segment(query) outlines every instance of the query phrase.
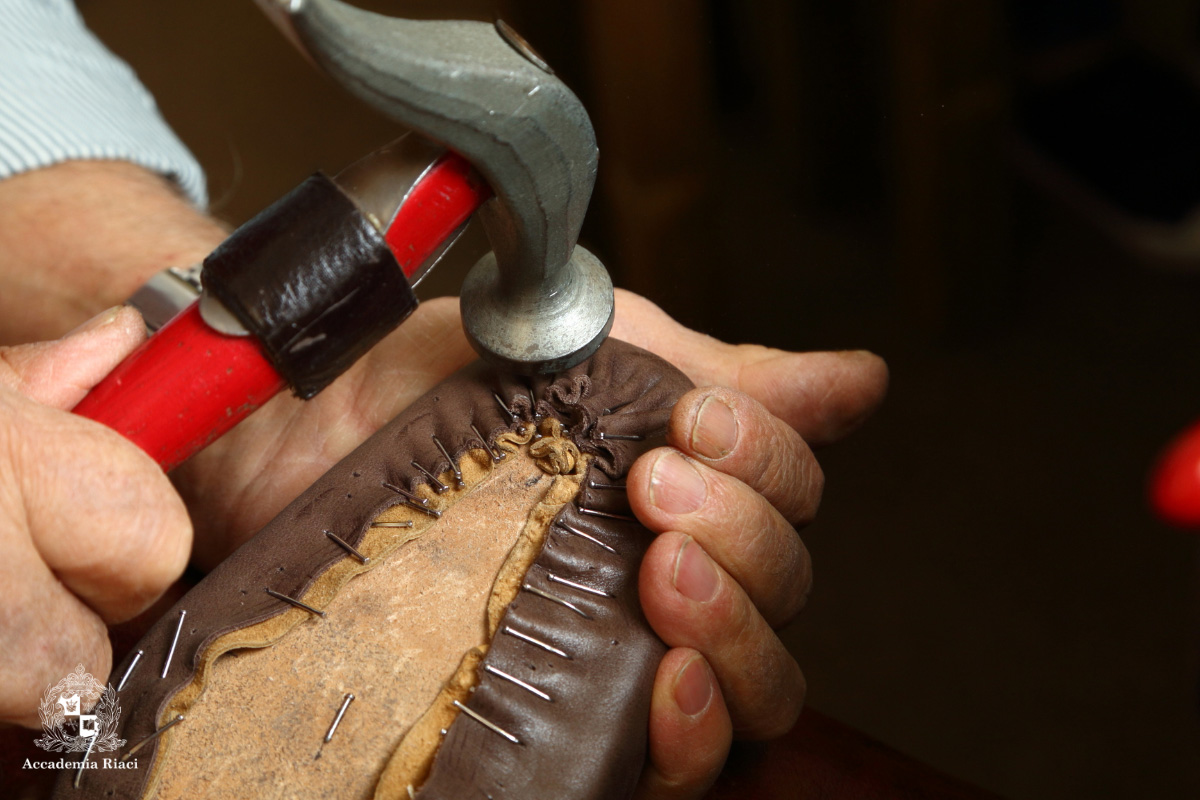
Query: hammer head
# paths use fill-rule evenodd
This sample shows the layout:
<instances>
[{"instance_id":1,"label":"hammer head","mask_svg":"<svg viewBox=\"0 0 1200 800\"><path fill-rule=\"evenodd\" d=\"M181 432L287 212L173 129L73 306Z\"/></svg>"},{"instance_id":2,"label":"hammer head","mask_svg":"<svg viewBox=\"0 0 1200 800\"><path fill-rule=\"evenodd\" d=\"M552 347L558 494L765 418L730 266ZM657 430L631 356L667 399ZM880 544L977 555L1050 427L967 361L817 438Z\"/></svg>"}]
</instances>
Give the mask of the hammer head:
<instances>
[{"instance_id":1,"label":"hammer head","mask_svg":"<svg viewBox=\"0 0 1200 800\"><path fill-rule=\"evenodd\" d=\"M463 321L470 341L482 357L524 374L552 373L581 362L595 351L611 329L614 308L611 278L595 257L575 245L595 181L598 154L592 124L578 99L506 26L464 21L414 21L373 14L334 0L257 0L270 16L316 65L374 108L466 158L490 184L496 196L479 212L494 252L474 267L464 283L461 301Z\"/></svg>"}]
</instances>

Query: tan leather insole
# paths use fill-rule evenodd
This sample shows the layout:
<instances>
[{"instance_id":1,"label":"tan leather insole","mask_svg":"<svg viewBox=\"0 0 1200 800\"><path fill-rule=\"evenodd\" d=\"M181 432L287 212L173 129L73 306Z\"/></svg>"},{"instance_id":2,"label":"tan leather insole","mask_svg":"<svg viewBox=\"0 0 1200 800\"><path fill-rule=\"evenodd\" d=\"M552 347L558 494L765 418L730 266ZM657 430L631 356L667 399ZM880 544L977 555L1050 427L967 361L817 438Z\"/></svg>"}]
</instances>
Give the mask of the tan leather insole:
<instances>
[{"instance_id":1,"label":"tan leather insole","mask_svg":"<svg viewBox=\"0 0 1200 800\"><path fill-rule=\"evenodd\" d=\"M308 618L267 648L235 650L219 658L206 676L204 691L186 711L186 723L176 726L158 769L157 797L169 799L201 796L275 798L310 797L369 798L373 794L381 771L406 732L428 708L469 649L487 644L486 609L496 576L533 510L557 478L543 472L524 446L492 467L481 451L472 451L480 476L425 531L346 584L323 608L327 616ZM347 692L355 696L330 743L322 741ZM400 505L380 517L389 520L419 519L421 513ZM381 529L383 538L404 529ZM368 538L363 549L369 556L372 544ZM453 486L449 472L442 478Z\"/></svg>"}]
</instances>

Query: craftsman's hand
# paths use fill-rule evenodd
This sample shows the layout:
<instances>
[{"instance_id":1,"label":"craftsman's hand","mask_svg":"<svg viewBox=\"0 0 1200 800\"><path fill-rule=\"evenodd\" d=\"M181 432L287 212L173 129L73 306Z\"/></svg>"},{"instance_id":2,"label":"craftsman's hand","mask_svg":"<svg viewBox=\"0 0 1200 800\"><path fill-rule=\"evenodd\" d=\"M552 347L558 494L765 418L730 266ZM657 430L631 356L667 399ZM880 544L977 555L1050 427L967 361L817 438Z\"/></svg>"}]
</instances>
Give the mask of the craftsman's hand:
<instances>
[{"instance_id":1,"label":"craftsman's hand","mask_svg":"<svg viewBox=\"0 0 1200 800\"><path fill-rule=\"evenodd\" d=\"M651 710L650 762L641 779L640 798L691 798L703 795L724 763L731 737L766 739L788 732L800 711L805 693L804 675L773 631L790 620L803 607L811 582L811 561L794 527L811 521L820 499L824 478L807 444L825 444L849 433L879 404L886 387L887 369L879 358L863 352L794 354L753 346L733 347L680 327L643 298L624 296L614 335L649 347L685 371L700 387L678 401L668 427L668 445L645 454L631 469L627 483L632 508L643 523L660 534L646 555L640 575L640 599L650 624L672 649L660 664Z\"/></svg>"},{"instance_id":2,"label":"craftsman's hand","mask_svg":"<svg viewBox=\"0 0 1200 800\"><path fill-rule=\"evenodd\" d=\"M642 788L647 795L684 797L701 793L723 760L730 735L769 736L787 729L803 697L802 677L771 631L797 610L807 589L807 559L790 523L802 523L815 509L822 479L805 445L834 441L867 415L882 397L887 373L879 359L861 354L789 354L756 347L733 347L685 329L643 299L620 291L614 335L652 350L683 369L699 385L731 386L740 392L693 392L675 409L670 442L704 481L704 500L696 511L680 513L653 503L681 489L656 473L655 466L679 465L659 451L640 461L631 477L631 496L640 519L662 533L641 575L647 613L664 639L675 646L661 665L652 714L651 761ZM223 238L222 226L190 209L164 181L127 164L64 164L0 183L0 208L21 210L0 215L0 341L56 334L102 307L119 301L157 270L197 262ZM310 404L280 396L175 473L176 482L196 517L196 560L205 567L219 562L345 454L440 380L475 357L461 331L456 300L440 299L423 304L410 320ZM710 411L727 406L736 419L733 450L714 458L699 447L692 431L705 403ZM694 565L711 566L716 587L708 602L691 600L675 587L705 573ZM3 264L23 264L39 268L5 271Z\"/></svg>"},{"instance_id":3,"label":"craftsman's hand","mask_svg":"<svg viewBox=\"0 0 1200 800\"><path fill-rule=\"evenodd\" d=\"M881 360L864 352L795 354L754 346L730 346L682 327L646 299L619 291L614 336L650 349L680 367L700 386L677 403L668 431L669 447L650 452L635 464L628 481L631 503L640 520L661 534L648 553L641 574L641 597L648 619L672 649L660 665L651 714L651 759L642 782L643 797L680 798L702 795L724 761L732 735L765 739L788 731L805 697L802 674L773 631L800 610L809 587L809 558L793 527L812 518L822 491L822 474L806 443L825 444L846 435L878 405L886 388L887 372ZM456 300L440 299L422 304L410 320L310 404L280 397L179 470L181 488L194 507L210 510L201 520L197 553L205 565L215 564L362 440L439 381L475 357L462 335Z\"/></svg>"},{"instance_id":4,"label":"craftsman's hand","mask_svg":"<svg viewBox=\"0 0 1200 800\"><path fill-rule=\"evenodd\" d=\"M185 507L157 465L140 450L106 427L72 415L67 410L144 339L144 325L137 311L113 309L62 340L0 349L0 553L0 721L38 726L38 704L45 687L58 682L80 663L101 682L106 681L112 660L106 625L126 620L148 607L184 570L191 545L191 528Z\"/></svg>"}]
</instances>

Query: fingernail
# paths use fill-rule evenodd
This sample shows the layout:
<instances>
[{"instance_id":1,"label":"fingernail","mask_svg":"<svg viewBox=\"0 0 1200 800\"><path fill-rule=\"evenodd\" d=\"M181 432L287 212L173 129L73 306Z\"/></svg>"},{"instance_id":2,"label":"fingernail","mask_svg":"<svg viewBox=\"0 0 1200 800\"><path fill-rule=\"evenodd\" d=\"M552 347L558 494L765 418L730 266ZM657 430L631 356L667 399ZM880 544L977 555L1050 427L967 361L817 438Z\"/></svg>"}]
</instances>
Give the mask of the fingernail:
<instances>
[{"instance_id":1,"label":"fingernail","mask_svg":"<svg viewBox=\"0 0 1200 800\"><path fill-rule=\"evenodd\" d=\"M692 464L674 451L666 451L654 464L651 475L650 490L650 501L662 510L672 514L684 514L693 512L701 507L707 497L707 487L704 480Z\"/></svg>"},{"instance_id":2,"label":"fingernail","mask_svg":"<svg viewBox=\"0 0 1200 800\"><path fill-rule=\"evenodd\" d=\"M92 331L110 324L117 318L124 306L117 305L102 312L69 332L66 336L71 336Z\"/></svg>"},{"instance_id":3,"label":"fingernail","mask_svg":"<svg viewBox=\"0 0 1200 800\"><path fill-rule=\"evenodd\" d=\"M730 453L736 444L738 435L738 426L736 416L731 408L715 396L710 396L702 403L691 433L691 444L694 450L701 455L710 458L721 458Z\"/></svg>"},{"instance_id":4,"label":"fingernail","mask_svg":"<svg viewBox=\"0 0 1200 800\"><path fill-rule=\"evenodd\" d=\"M678 674L674 689L674 698L678 708L685 715L694 717L706 710L713 696L714 688L711 674L702 657L696 656L686 664Z\"/></svg>"},{"instance_id":5,"label":"fingernail","mask_svg":"<svg viewBox=\"0 0 1200 800\"><path fill-rule=\"evenodd\" d=\"M696 602L707 602L715 596L719 588L720 580L715 565L699 545L688 537L680 549L677 557L673 579L676 590L686 597Z\"/></svg>"}]
</instances>

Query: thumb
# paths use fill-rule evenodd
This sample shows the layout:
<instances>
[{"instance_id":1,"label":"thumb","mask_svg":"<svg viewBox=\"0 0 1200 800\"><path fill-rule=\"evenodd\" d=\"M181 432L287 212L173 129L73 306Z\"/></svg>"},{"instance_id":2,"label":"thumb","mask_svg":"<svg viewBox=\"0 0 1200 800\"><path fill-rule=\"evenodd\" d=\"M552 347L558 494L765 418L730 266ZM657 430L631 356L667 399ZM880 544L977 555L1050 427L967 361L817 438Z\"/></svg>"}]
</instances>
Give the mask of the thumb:
<instances>
[{"instance_id":1,"label":"thumb","mask_svg":"<svg viewBox=\"0 0 1200 800\"><path fill-rule=\"evenodd\" d=\"M888 384L888 368L881 358L866 351L793 353L744 344L739 349L733 382L713 381L739 389L752 397L798 432L810 446L818 447L841 439L861 425L882 403Z\"/></svg>"},{"instance_id":2,"label":"thumb","mask_svg":"<svg viewBox=\"0 0 1200 800\"><path fill-rule=\"evenodd\" d=\"M105 376L146 339L145 325L140 314L131 307L119 306L103 312L61 339L0 348L0 386L6 386L41 404L64 410L72 408Z\"/></svg>"},{"instance_id":3,"label":"thumb","mask_svg":"<svg viewBox=\"0 0 1200 800\"><path fill-rule=\"evenodd\" d=\"M39 558L66 588L109 623L121 622L145 610L183 571L190 551L192 532L186 509L166 475L146 454L109 428L0 390L0 440L3 444L0 478L0 512L6 512L18 529L24 529Z\"/></svg>"},{"instance_id":4,"label":"thumb","mask_svg":"<svg viewBox=\"0 0 1200 800\"><path fill-rule=\"evenodd\" d=\"M97 675L107 675L111 657L105 625L130 618L149 606L183 571L190 547L191 527L184 506L162 470L138 448L102 425L39 403L0 386L0 576L5 601L0 611L0 719L36 724L37 694L77 663L85 663Z\"/></svg>"},{"instance_id":5,"label":"thumb","mask_svg":"<svg viewBox=\"0 0 1200 800\"><path fill-rule=\"evenodd\" d=\"M881 404L888 385L888 370L882 359L865 351L794 353L756 345L730 345L681 325L650 301L628 292L616 290L617 315L612 334L651 351L675 365L699 386L719 385L733 388L748 394L798 432L813 447L839 440L861 424Z\"/></svg>"}]
</instances>

